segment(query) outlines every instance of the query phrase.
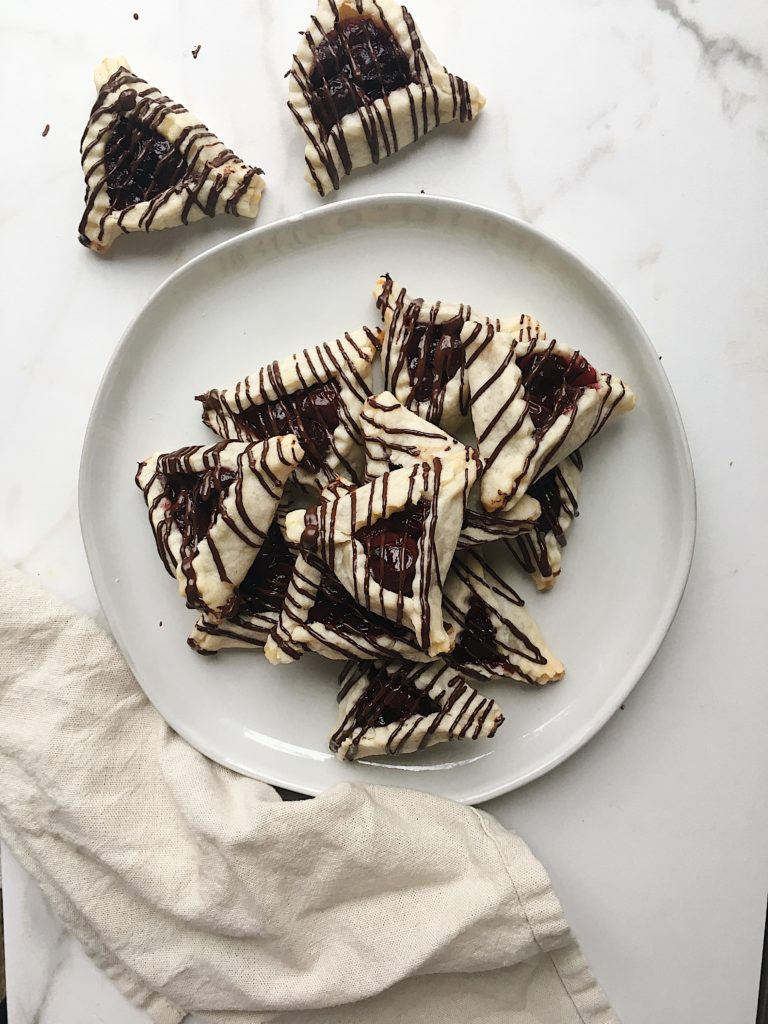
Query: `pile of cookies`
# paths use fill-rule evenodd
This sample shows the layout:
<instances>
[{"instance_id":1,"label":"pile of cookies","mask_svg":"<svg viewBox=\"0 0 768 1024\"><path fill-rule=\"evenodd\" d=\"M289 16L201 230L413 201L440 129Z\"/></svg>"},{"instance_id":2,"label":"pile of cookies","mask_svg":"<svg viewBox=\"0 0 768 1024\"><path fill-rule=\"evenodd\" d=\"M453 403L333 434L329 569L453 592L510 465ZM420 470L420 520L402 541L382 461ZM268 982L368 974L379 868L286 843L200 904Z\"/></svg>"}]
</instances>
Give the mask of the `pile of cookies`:
<instances>
[{"instance_id":1,"label":"pile of cookies","mask_svg":"<svg viewBox=\"0 0 768 1024\"><path fill-rule=\"evenodd\" d=\"M197 618L187 642L202 655L238 646L260 651L273 665L289 665L309 652L346 662L340 680L338 716L330 747L342 758L407 753L445 740L492 737L504 720L498 703L475 689L478 682L504 679L538 686L560 679L564 671L515 591L484 558L483 545L503 541L539 589L550 589L559 575L565 534L577 513L583 446L611 420L634 407L634 395L619 378L598 371L579 353L547 337L540 323L527 315L496 320L466 306L424 301L384 275L373 290L383 325L356 331L272 363L229 387L198 395L204 421L220 439L209 447L194 446L155 455L140 464L136 480L144 495L159 555ZM374 369L380 361L385 389L374 393Z\"/></svg>"}]
</instances>

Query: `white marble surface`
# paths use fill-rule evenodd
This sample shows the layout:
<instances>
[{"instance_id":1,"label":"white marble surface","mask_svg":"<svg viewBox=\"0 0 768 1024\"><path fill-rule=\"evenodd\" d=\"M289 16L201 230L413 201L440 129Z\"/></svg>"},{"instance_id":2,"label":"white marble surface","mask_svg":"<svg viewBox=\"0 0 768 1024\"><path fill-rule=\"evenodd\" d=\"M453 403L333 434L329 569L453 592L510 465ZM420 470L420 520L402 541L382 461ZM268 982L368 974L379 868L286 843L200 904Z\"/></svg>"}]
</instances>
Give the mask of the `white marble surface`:
<instances>
[{"instance_id":1,"label":"white marble surface","mask_svg":"<svg viewBox=\"0 0 768 1024\"><path fill-rule=\"evenodd\" d=\"M382 169L357 175L342 195L421 189L487 203L532 221L581 253L624 293L656 343L677 393L696 463L700 506L699 540L689 590L667 641L631 700L592 743L553 774L491 805L500 820L522 832L545 863L599 976L625 1024L653 1021L746 1024L754 1019L764 913L768 833L764 600L762 585L768 561L758 517L768 498L765 477L754 465L764 459L768 246L768 20L764 0L521 0L478 7L453 0L413 0L413 10L436 51L453 69L479 81L488 97L488 109L470 132L449 128ZM194 110L241 154L265 167L269 184L259 224L319 203L302 180L301 142L284 107L284 71L312 0L235 0L215 6L192 0L165 3L30 0L2 11L0 67L6 137L0 194L3 289L0 329L6 432L0 480L0 554L90 613L98 613L77 527L76 490L79 450L92 398L112 349L126 324L165 276L192 255L250 225L226 220L146 238L125 239L102 261L76 245L82 193L76 146L93 97L90 70L104 54L125 53L140 71ZM127 1006L53 919L37 890L4 851L10 1024L138 1024L143 1016Z\"/></svg>"}]
</instances>

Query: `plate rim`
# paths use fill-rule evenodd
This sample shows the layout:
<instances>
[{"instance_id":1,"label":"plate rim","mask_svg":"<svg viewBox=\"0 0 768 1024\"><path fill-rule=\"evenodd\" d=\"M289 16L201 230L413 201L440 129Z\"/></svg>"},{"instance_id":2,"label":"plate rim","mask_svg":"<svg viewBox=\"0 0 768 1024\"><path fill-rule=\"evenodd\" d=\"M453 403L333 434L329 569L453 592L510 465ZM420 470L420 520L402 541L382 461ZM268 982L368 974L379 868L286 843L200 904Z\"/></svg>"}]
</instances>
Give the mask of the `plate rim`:
<instances>
[{"instance_id":1,"label":"plate rim","mask_svg":"<svg viewBox=\"0 0 768 1024\"><path fill-rule=\"evenodd\" d=\"M228 250L252 244L253 240L296 224L340 214L358 207L374 207L393 202L457 209L494 218L553 248L558 254L576 263L617 304L649 351L656 357L657 370L679 442L680 466L684 488L681 521L684 536L668 589L667 599L661 607L653 630L623 677L624 685L563 747L532 770L516 778L451 798L474 806L520 788L550 772L588 743L609 721L642 678L661 647L677 615L690 576L697 534L697 498L695 474L688 438L674 391L651 339L633 309L607 278L574 250L541 229L520 218L487 205L447 196L396 191L338 200L246 230L198 253L162 280L130 320L114 348L96 390L86 426L79 465L77 495L80 530L92 582L109 630L142 692L169 727L203 755L239 774L313 797L324 791L325 786L300 785L272 770L257 774L236 760L224 757L195 729L176 722L175 715L167 713L162 699L150 694L141 679L120 629L115 623L117 615L96 566L98 549L92 522L84 513L86 481L89 462L96 443L97 425L116 366L138 321L177 281L198 265ZM397 786L397 780L376 783Z\"/></svg>"}]
</instances>

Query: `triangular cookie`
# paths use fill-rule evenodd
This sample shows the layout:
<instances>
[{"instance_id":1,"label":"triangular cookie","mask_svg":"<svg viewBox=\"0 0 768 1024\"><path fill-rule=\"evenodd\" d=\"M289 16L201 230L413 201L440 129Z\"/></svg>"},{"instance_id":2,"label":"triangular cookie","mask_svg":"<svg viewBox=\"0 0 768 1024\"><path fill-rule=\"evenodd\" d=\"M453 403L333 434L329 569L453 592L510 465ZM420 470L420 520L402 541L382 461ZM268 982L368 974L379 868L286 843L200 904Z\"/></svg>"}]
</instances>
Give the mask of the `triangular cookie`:
<instances>
[{"instance_id":1,"label":"triangular cookie","mask_svg":"<svg viewBox=\"0 0 768 1024\"><path fill-rule=\"evenodd\" d=\"M495 573L487 563L472 552L463 552L455 558L445 589L444 604L446 613L456 626L457 642L452 651L444 657L447 663L464 674L477 678L501 676L541 685L562 678L564 666L548 649L539 629L525 609L523 601L508 584Z\"/></svg>"},{"instance_id":2,"label":"triangular cookie","mask_svg":"<svg viewBox=\"0 0 768 1024\"><path fill-rule=\"evenodd\" d=\"M210 391L197 397L203 406L203 421L221 437L258 440L290 431L297 436L305 450L305 458L295 474L298 484L321 488L341 474L355 479L359 467L359 417L363 403L371 392L373 362L379 343L378 333L363 327L341 338L276 361L227 389Z\"/></svg>"},{"instance_id":3,"label":"triangular cookie","mask_svg":"<svg viewBox=\"0 0 768 1024\"><path fill-rule=\"evenodd\" d=\"M467 304L450 304L440 301L429 302L409 295L404 287L385 274L374 285L374 297L382 316L384 331L381 360L386 386L404 406L426 420L452 430L459 430L470 411L470 393L462 331L469 320L493 324L496 329L516 334L523 330L542 340L547 338L539 322L526 315L509 320L492 319L475 311Z\"/></svg>"},{"instance_id":4,"label":"triangular cookie","mask_svg":"<svg viewBox=\"0 0 768 1024\"><path fill-rule=\"evenodd\" d=\"M159 230L226 213L255 218L264 184L260 169L246 165L187 110L134 74L124 58L107 59L96 68L95 79L98 95L81 141L81 160L86 182L85 211L79 227L79 240L95 252L105 252L121 233Z\"/></svg>"},{"instance_id":5,"label":"triangular cookie","mask_svg":"<svg viewBox=\"0 0 768 1024\"><path fill-rule=\"evenodd\" d=\"M309 553L299 553L280 614L265 649L266 657L274 664L288 664L309 649L330 659L400 657L416 661L429 658L418 647L415 635L408 629L367 610L357 603L319 558ZM356 490L356 485L344 478L336 478L321 492L321 501L333 501Z\"/></svg>"},{"instance_id":6,"label":"triangular cookie","mask_svg":"<svg viewBox=\"0 0 768 1024\"><path fill-rule=\"evenodd\" d=\"M474 453L437 426L426 421L404 407L387 391L366 400L361 416L361 426L364 440L366 463L366 479L373 479L397 468L409 468L435 456L446 458L457 456L462 459L473 457ZM477 489L473 488L467 500L464 523L458 544L459 548L469 547L503 538L513 538L530 530L532 525L540 516L541 509L536 499L525 496L510 509L494 513L485 512L480 505Z\"/></svg>"},{"instance_id":7,"label":"triangular cookie","mask_svg":"<svg viewBox=\"0 0 768 1024\"><path fill-rule=\"evenodd\" d=\"M223 442L207 448L198 445L167 454L157 454L139 465L136 482L144 494L159 554L169 572L176 577L189 607L199 608L218 620L234 614L238 606L237 586L241 584L260 549L275 514L285 481L303 456L303 451L293 434L258 443Z\"/></svg>"},{"instance_id":8,"label":"triangular cookie","mask_svg":"<svg viewBox=\"0 0 768 1024\"><path fill-rule=\"evenodd\" d=\"M341 760L354 760L363 756L392 755L411 753L442 742L458 739L492 738L505 719L495 700L480 694L458 674L444 664L415 665L399 662L351 662L345 667L340 678L338 725L328 745Z\"/></svg>"},{"instance_id":9,"label":"triangular cookie","mask_svg":"<svg viewBox=\"0 0 768 1024\"><path fill-rule=\"evenodd\" d=\"M562 549L566 544L566 533L573 521L579 514L578 501L583 463L581 452L577 451L532 484L526 497L533 496L539 501L542 511L532 530L507 541L508 547L522 568L531 575L537 589L542 591L551 589L561 572Z\"/></svg>"},{"instance_id":10,"label":"triangular cookie","mask_svg":"<svg viewBox=\"0 0 768 1024\"><path fill-rule=\"evenodd\" d=\"M266 657L274 664L288 664L308 650L333 660L346 660L350 658L373 659L400 657L416 661L429 660L429 656L419 648L415 634L403 626L373 613L357 603L319 558L310 554L299 554L278 620L265 646Z\"/></svg>"},{"instance_id":11,"label":"triangular cookie","mask_svg":"<svg viewBox=\"0 0 768 1024\"><path fill-rule=\"evenodd\" d=\"M610 374L599 373L577 352L555 341L547 342L526 327L514 335L488 324L468 322L461 333L467 356L467 373L471 394L471 411L484 468L480 482L481 502L488 512L510 506L526 492L531 483L598 433L609 419L634 408L635 397L624 382Z\"/></svg>"},{"instance_id":12,"label":"triangular cookie","mask_svg":"<svg viewBox=\"0 0 768 1024\"><path fill-rule=\"evenodd\" d=\"M235 614L228 618L217 620L205 614L199 618L188 640L188 644L200 654L212 654L224 648L263 648L277 623L294 569L295 559L285 542L277 518L272 524L256 557L243 580L236 588L237 606Z\"/></svg>"},{"instance_id":13,"label":"triangular cookie","mask_svg":"<svg viewBox=\"0 0 768 1024\"><path fill-rule=\"evenodd\" d=\"M462 527L466 497L477 475L475 459L434 459L411 468L390 472L336 500L318 505L315 509L290 513L287 518L288 536L293 542L300 539L305 550L314 550L360 605L415 632L420 647L432 655L451 649L453 637L442 621L442 590Z\"/></svg>"},{"instance_id":14,"label":"triangular cookie","mask_svg":"<svg viewBox=\"0 0 768 1024\"><path fill-rule=\"evenodd\" d=\"M386 388L407 408L422 418L450 429L456 429L469 412L470 393L465 370L465 354L461 336L465 324L472 316L471 306L435 302L431 304L420 298L413 298L387 274L378 279L374 288L374 297L382 315L384 331L381 359Z\"/></svg>"},{"instance_id":15,"label":"triangular cookie","mask_svg":"<svg viewBox=\"0 0 768 1024\"><path fill-rule=\"evenodd\" d=\"M319 558L312 554L299 553L285 598L273 632L266 645L265 654L273 664L288 664L309 650L331 659L401 657L416 661L429 659L427 655L419 649L415 635L408 629L369 611L357 603ZM356 490L356 485L344 478L336 478L321 493L321 501L333 501Z\"/></svg>"},{"instance_id":16,"label":"triangular cookie","mask_svg":"<svg viewBox=\"0 0 768 1024\"><path fill-rule=\"evenodd\" d=\"M394 0L320 0L309 28L302 34L290 73L288 106L305 135L306 178L321 196L340 186L341 179L355 168L378 163L446 121L471 121L486 103L475 86L449 73L426 46L409 12Z\"/></svg>"}]
</instances>

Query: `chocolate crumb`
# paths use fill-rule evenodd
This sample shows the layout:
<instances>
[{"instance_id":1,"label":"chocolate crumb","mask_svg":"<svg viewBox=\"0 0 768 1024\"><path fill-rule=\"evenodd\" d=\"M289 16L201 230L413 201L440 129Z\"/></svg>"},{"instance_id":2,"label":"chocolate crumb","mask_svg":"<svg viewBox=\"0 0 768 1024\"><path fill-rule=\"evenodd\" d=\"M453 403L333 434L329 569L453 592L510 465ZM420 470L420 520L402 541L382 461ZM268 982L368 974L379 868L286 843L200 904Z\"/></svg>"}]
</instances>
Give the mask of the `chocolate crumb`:
<instances>
[{"instance_id":1,"label":"chocolate crumb","mask_svg":"<svg viewBox=\"0 0 768 1024\"><path fill-rule=\"evenodd\" d=\"M199 44L193 48L192 53L193 59L197 59L198 56L201 49L201 44Z\"/></svg>"},{"instance_id":2,"label":"chocolate crumb","mask_svg":"<svg viewBox=\"0 0 768 1024\"><path fill-rule=\"evenodd\" d=\"M625 708L625 704L621 704L620 706L620 710L624 710Z\"/></svg>"},{"instance_id":3,"label":"chocolate crumb","mask_svg":"<svg viewBox=\"0 0 768 1024\"><path fill-rule=\"evenodd\" d=\"M160 622L159 620L159 627L162 627L163 625L162 619Z\"/></svg>"},{"instance_id":4,"label":"chocolate crumb","mask_svg":"<svg viewBox=\"0 0 768 1024\"><path fill-rule=\"evenodd\" d=\"M658 356L660 362L662 360L662 356L660 355Z\"/></svg>"},{"instance_id":5,"label":"chocolate crumb","mask_svg":"<svg viewBox=\"0 0 768 1024\"><path fill-rule=\"evenodd\" d=\"M734 461L730 461L729 464L730 467L732 467L734 463L732 462Z\"/></svg>"},{"instance_id":6,"label":"chocolate crumb","mask_svg":"<svg viewBox=\"0 0 768 1024\"><path fill-rule=\"evenodd\" d=\"M137 21L139 20L139 14L134 12L133 15L133 19Z\"/></svg>"},{"instance_id":7,"label":"chocolate crumb","mask_svg":"<svg viewBox=\"0 0 768 1024\"><path fill-rule=\"evenodd\" d=\"M48 134L50 130L50 124L46 124L42 132L42 137L46 137Z\"/></svg>"},{"instance_id":8,"label":"chocolate crumb","mask_svg":"<svg viewBox=\"0 0 768 1024\"><path fill-rule=\"evenodd\" d=\"M425 194L426 194L424 189L420 189L420 194L424 195Z\"/></svg>"}]
</instances>

